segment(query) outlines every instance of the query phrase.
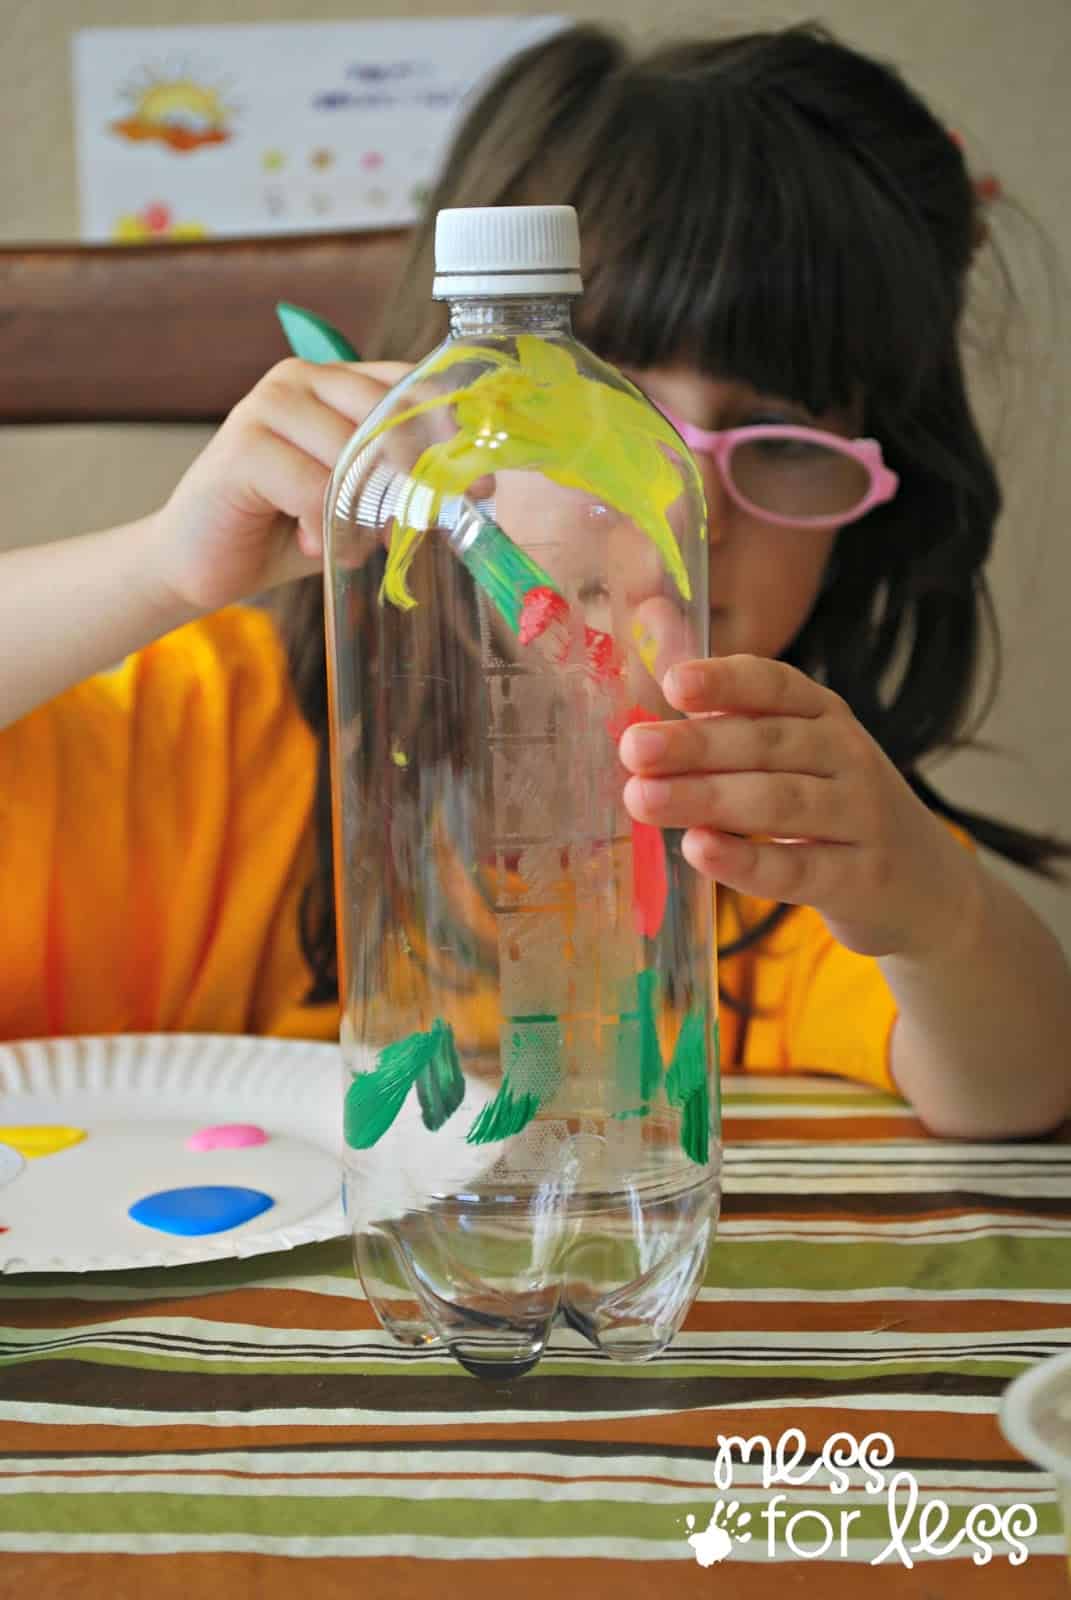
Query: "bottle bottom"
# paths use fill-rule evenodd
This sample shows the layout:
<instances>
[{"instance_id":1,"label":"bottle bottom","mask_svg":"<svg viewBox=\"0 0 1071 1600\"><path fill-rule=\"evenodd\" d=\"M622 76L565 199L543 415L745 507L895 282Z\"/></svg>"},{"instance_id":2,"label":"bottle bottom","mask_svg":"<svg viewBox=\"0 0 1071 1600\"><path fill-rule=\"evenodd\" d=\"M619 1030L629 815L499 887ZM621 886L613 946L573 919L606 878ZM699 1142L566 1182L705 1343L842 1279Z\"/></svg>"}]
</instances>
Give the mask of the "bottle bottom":
<instances>
[{"instance_id":1,"label":"bottle bottom","mask_svg":"<svg viewBox=\"0 0 1071 1600\"><path fill-rule=\"evenodd\" d=\"M718 1180L708 1172L700 1180L606 1194L569 1192L554 1184L442 1197L405 1216L354 1230L354 1257L363 1288L383 1327L399 1342L410 1347L445 1346L465 1369L479 1377L501 1380L520 1376L540 1362L556 1326L570 1329L613 1361L644 1362L662 1352L678 1332L697 1291L716 1222L720 1196Z\"/></svg>"}]
</instances>

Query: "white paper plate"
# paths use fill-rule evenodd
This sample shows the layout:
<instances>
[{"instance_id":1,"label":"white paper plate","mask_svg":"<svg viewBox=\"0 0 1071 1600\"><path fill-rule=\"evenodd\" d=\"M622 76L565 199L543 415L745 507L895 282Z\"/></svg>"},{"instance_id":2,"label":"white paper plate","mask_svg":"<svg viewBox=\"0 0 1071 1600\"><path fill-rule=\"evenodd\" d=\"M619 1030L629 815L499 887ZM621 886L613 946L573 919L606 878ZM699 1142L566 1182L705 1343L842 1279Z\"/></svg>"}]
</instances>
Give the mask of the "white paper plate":
<instances>
[{"instance_id":1,"label":"white paper plate","mask_svg":"<svg viewBox=\"0 0 1071 1600\"><path fill-rule=\"evenodd\" d=\"M5 1144L0 1144L0 1189L15 1179L24 1169L25 1163L23 1158L17 1150Z\"/></svg>"},{"instance_id":2,"label":"white paper plate","mask_svg":"<svg viewBox=\"0 0 1071 1600\"><path fill-rule=\"evenodd\" d=\"M0 1125L58 1124L85 1128L86 1140L46 1156L28 1159L0 1195L0 1272L109 1270L171 1265L265 1253L338 1236L346 1231L340 1199L343 1080L340 1051L334 1045L211 1035L121 1035L22 1042L0 1047ZM195 1238L161 1233L134 1222L126 1213L134 1201L157 1190L205 1184L229 1184L263 1190L276 1202L268 1211L240 1226ZM201 1127L232 1122L256 1123L270 1135L267 1143L243 1149L189 1152L184 1141Z\"/></svg>"}]
</instances>

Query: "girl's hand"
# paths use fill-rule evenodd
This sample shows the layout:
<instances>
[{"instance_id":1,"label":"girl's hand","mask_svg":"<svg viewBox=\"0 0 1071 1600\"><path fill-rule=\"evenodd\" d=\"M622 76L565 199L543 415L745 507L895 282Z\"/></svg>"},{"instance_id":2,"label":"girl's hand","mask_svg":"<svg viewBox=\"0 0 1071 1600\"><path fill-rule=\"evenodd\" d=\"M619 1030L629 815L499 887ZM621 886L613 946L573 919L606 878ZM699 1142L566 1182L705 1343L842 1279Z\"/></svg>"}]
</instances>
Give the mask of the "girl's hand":
<instances>
[{"instance_id":1,"label":"girl's hand","mask_svg":"<svg viewBox=\"0 0 1071 1600\"><path fill-rule=\"evenodd\" d=\"M810 905L820 912L837 941L860 953L924 958L952 942L973 900L977 870L972 857L922 803L840 697L781 661L743 655L679 663L668 668L662 685L668 703L687 714L684 720L632 726L621 736L620 757L631 774L625 788L626 807L636 820L685 830L682 851L695 870L741 892L761 898Z\"/></svg>"},{"instance_id":2,"label":"girl's hand","mask_svg":"<svg viewBox=\"0 0 1071 1600\"><path fill-rule=\"evenodd\" d=\"M334 463L357 426L409 368L400 363L314 365L294 358L277 364L237 406L176 487L168 502L149 522L154 556L164 588L183 604L209 611L316 570L322 563L321 521L324 495Z\"/></svg>"}]
</instances>

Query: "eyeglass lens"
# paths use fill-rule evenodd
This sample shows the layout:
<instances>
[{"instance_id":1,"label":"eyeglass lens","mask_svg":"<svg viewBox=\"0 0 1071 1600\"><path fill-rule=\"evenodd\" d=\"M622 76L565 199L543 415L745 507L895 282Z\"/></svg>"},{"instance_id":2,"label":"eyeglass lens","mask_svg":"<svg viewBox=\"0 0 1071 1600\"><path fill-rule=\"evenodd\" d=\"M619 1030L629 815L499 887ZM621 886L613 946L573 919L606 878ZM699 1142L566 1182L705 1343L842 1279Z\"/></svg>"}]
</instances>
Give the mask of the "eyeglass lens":
<instances>
[{"instance_id":1,"label":"eyeglass lens","mask_svg":"<svg viewBox=\"0 0 1071 1600\"><path fill-rule=\"evenodd\" d=\"M820 442L793 438L771 437L739 441L729 455L728 472L738 494L758 509L789 518L830 517L850 513L866 498L870 485L870 473L862 462Z\"/></svg>"}]
</instances>

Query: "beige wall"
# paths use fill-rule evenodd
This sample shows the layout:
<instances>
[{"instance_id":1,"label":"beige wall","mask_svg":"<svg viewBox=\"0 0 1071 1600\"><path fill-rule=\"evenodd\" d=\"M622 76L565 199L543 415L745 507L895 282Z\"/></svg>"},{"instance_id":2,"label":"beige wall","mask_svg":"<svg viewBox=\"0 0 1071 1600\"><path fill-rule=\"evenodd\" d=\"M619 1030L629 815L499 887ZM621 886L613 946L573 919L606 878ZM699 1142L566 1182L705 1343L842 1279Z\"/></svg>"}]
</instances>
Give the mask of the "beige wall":
<instances>
[{"instance_id":1,"label":"beige wall","mask_svg":"<svg viewBox=\"0 0 1071 1600\"><path fill-rule=\"evenodd\" d=\"M1027 306L1049 361L1025 386L1026 412L1002 451L1009 502L991 572L1006 646L1002 698L983 731L1003 754L964 753L941 764L936 779L952 797L1039 827L1071 832L1071 716L1068 709L1067 600L1071 585L1071 429L1065 400L1071 396L1070 301L1066 301L1062 327L1051 318L1051 280L1035 268L1026 277ZM896 62L949 122L963 133L980 166L997 172L1006 189L1038 219L1054 246L1057 267L1071 278L1071 5L1062 0L834 0L816 6L785 0L778 6L670 0L657 8L660 32L820 17L850 42ZM306 10L290 0L0 0L0 149L0 240L73 238L77 220L69 90L68 36L75 25L294 20ZM7 430L0 434L0 476L5 510L0 545L74 533L142 512L161 499L205 436L201 429ZM401 8L369 0L319 0L310 10L317 19L520 12L509 0L430 0ZM1071 895L1020 879L1025 891L1071 946ZM608 2L576 14L625 24L642 35L649 0ZM1004 394L979 381L977 395L984 417L995 418ZM984 306L974 320L985 330Z\"/></svg>"}]
</instances>

